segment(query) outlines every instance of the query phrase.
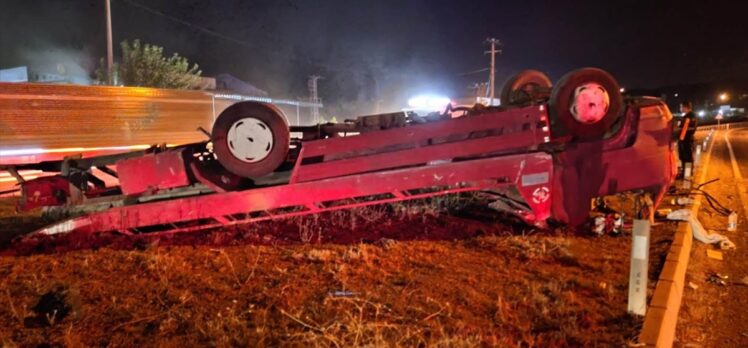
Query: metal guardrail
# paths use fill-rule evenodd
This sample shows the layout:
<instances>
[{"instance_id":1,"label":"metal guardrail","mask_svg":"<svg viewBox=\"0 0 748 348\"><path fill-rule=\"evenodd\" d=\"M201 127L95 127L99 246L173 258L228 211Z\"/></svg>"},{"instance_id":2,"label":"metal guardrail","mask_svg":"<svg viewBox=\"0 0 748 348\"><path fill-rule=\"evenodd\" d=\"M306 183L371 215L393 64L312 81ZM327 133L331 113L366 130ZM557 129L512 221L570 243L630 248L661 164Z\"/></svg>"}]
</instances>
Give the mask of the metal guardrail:
<instances>
[{"instance_id":1,"label":"metal guardrail","mask_svg":"<svg viewBox=\"0 0 748 348\"><path fill-rule=\"evenodd\" d=\"M707 130L728 130L734 128L742 128L748 126L748 121L743 121L739 122L725 123L720 124L708 125L696 127L698 131Z\"/></svg>"}]
</instances>

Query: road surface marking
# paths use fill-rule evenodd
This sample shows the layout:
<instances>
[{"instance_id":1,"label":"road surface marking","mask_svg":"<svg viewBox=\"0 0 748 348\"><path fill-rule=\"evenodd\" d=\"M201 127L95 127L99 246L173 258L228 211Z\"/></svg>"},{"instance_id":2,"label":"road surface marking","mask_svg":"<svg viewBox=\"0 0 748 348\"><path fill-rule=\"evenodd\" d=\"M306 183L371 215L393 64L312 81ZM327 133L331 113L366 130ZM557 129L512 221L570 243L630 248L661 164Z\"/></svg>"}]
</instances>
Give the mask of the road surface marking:
<instances>
[{"instance_id":1,"label":"road surface marking","mask_svg":"<svg viewBox=\"0 0 748 348\"><path fill-rule=\"evenodd\" d=\"M737 182L737 190L741 201L745 218L748 218L748 197L743 189L743 178L738 165L733 149L729 140L729 135L735 129L731 129L726 132L724 136L729 152L732 166L735 178Z\"/></svg>"},{"instance_id":2,"label":"road surface marking","mask_svg":"<svg viewBox=\"0 0 748 348\"><path fill-rule=\"evenodd\" d=\"M678 318L683 298L670 292L665 308L649 306L643 326L640 333L639 342L659 346L672 347L676 332ZM655 293L665 291L670 286L675 287L679 294L683 294L687 270L681 279L679 275L676 279L663 281L661 272L655 287ZM698 185L704 183L710 162L712 153L716 143L716 139L710 137L704 152L705 158L697 180L694 184ZM668 255L672 254L676 255L675 267L688 267L692 245L689 241L686 252L679 252L681 246L676 247L671 245L668 251ZM689 223L680 223L677 233L684 231L685 237L691 242L693 234ZM691 214L697 217L703 195L697 195L691 208Z\"/></svg>"},{"instance_id":3,"label":"road surface marking","mask_svg":"<svg viewBox=\"0 0 748 348\"><path fill-rule=\"evenodd\" d=\"M705 150L704 154L706 155L698 179L694 184L699 185L705 182L707 173L711 158L713 148L716 144L715 138L711 138L709 143L706 145L709 151ZM700 208L703 195L696 195L691 211L694 216L698 216L698 212Z\"/></svg>"}]
</instances>

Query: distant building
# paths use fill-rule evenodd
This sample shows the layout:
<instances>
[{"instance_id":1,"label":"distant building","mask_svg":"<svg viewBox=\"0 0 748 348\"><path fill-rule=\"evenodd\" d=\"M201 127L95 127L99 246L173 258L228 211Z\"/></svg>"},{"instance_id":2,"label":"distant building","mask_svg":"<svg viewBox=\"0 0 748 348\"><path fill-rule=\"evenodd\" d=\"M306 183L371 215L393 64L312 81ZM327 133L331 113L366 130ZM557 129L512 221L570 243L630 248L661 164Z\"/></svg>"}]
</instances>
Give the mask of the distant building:
<instances>
[{"instance_id":1,"label":"distant building","mask_svg":"<svg viewBox=\"0 0 748 348\"><path fill-rule=\"evenodd\" d=\"M258 88L251 84L241 80L233 75L227 74L220 74L215 77L215 90L222 91L251 96L261 96L265 97L269 95L267 92Z\"/></svg>"},{"instance_id":2,"label":"distant building","mask_svg":"<svg viewBox=\"0 0 748 348\"><path fill-rule=\"evenodd\" d=\"M27 67L23 66L22 67L18 67L6 69L0 69L0 82L28 82L28 71Z\"/></svg>"},{"instance_id":3,"label":"distant building","mask_svg":"<svg viewBox=\"0 0 748 348\"><path fill-rule=\"evenodd\" d=\"M200 90L215 90L216 88L216 79L212 77L209 77L201 76L197 82L192 85L192 88Z\"/></svg>"},{"instance_id":4,"label":"distant building","mask_svg":"<svg viewBox=\"0 0 748 348\"><path fill-rule=\"evenodd\" d=\"M5 69L0 69L0 82L27 82L50 83L65 83L85 85L91 84L91 78L85 75L72 73L62 64L57 64L56 70L47 69L31 68L23 66Z\"/></svg>"}]
</instances>

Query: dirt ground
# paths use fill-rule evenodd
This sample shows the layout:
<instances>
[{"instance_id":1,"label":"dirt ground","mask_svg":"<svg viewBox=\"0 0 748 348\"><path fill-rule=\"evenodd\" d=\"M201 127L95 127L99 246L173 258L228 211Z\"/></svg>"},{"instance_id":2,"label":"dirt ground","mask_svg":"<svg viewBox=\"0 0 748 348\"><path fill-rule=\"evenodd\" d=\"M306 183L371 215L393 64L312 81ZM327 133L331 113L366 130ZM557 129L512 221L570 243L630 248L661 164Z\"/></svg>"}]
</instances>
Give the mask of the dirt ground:
<instances>
[{"instance_id":1,"label":"dirt ground","mask_svg":"<svg viewBox=\"0 0 748 348\"><path fill-rule=\"evenodd\" d=\"M723 257L722 261L707 257L707 249L719 250L713 246L694 241L687 273L682 306L679 316L675 347L748 347L748 284L741 281L744 277L748 277L748 241L744 205L737 191L746 189L745 183L738 183L734 177L729 154L722 133L715 134L715 145L706 180L718 179L720 180L703 188L729 209L736 211L740 217L737 232L727 232L727 217L719 215L703 200L698 219L710 233L720 233L726 235L736 246L735 250L722 251ZM748 156L748 138L731 140L737 156ZM725 277L723 284L714 277L718 275Z\"/></svg>"},{"instance_id":2,"label":"dirt ground","mask_svg":"<svg viewBox=\"0 0 748 348\"><path fill-rule=\"evenodd\" d=\"M106 236L60 239L37 244L6 247L0 259L0 339L4 346L285 346L591 346L623 346L634 340L643 320L626 314L630 235L596 237L559 230L538 231L504 223L495 212L472 205L450 213L435 207L433 201L376 207L161 239ZM663 223L655 231L651 250L652 268L659 269L675 228ZM13 228L28 228L41 222L25 217ZM650 295L658 274L650 272ZM4 214L9 216L10 201L4 200Z\"/></svg>"}]
</instances>

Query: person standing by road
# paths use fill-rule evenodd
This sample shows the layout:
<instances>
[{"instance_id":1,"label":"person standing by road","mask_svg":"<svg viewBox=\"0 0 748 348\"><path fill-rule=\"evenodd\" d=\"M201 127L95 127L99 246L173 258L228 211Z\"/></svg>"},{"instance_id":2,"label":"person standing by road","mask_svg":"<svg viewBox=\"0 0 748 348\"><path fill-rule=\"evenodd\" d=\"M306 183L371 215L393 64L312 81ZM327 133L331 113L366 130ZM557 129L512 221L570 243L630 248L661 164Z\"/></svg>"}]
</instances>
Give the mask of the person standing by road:
<instances>
[{"instance_id":1,"label":"person standing by road","mask_svg":"<svg viewBox=\"0 0 748 348\"><path fill-rule=\"evenodd\" d=\"M697 125L697 121L693 111L693 107L691 101L685 101L680 104L680 111L684 114L679 126L678 139L678 153L681 164L679 171L678 178L684 178L684 172L687 164L690 164L693 169L693 156L694 138Z\"/></svg>"}]
</instances>

